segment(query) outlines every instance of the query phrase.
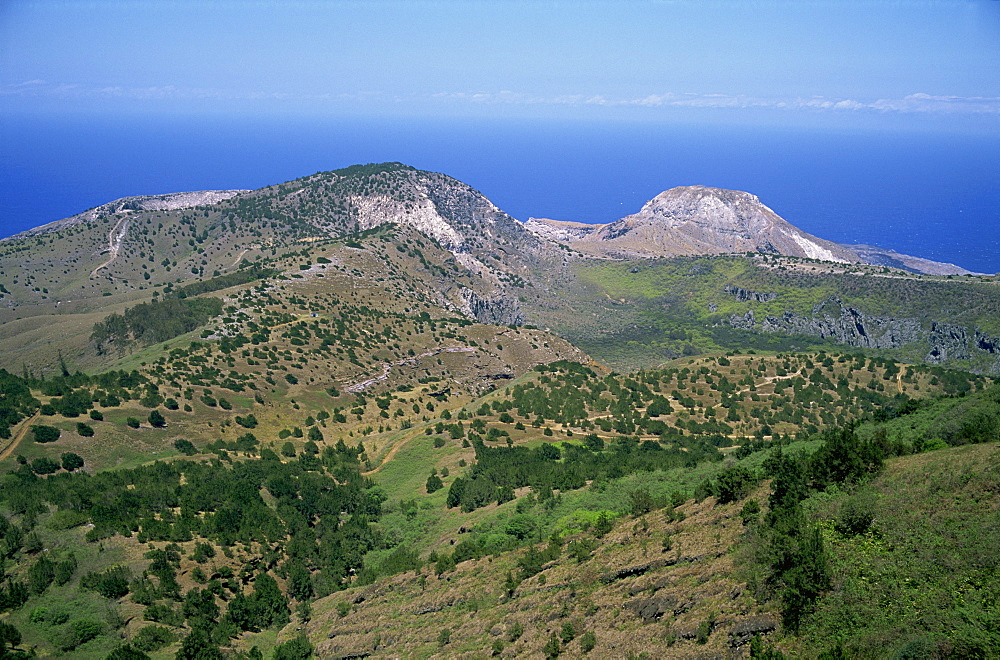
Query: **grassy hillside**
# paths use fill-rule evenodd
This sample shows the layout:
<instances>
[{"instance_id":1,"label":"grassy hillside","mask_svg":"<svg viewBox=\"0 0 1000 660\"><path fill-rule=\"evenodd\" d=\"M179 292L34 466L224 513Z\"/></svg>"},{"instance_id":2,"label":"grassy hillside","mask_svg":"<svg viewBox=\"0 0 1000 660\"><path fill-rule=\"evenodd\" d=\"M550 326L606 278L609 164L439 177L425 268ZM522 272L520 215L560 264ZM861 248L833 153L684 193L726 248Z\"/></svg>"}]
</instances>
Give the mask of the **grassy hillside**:
<instances>
[{"instance_id":1,"label":"grassy hillside","mask_svg":"<svg viewBox=\"0 0 1000 660\"><path fill-rule=\"evenodd\" d=\"M571 274L553 281L544 295L529 300L531 322L550 328L616 368L627 370L654 365L679 356L722 350L814 350L834 346L837 340L819 331L799 335L762 331L762 321L769 316L782 318L787 312L806 319L829 314L839 318L841 303L874 319L872 331L884 323L878 319L895 319L909 323L920 337L891 350L865 350L908 362L924 361L930 352L929 335L933 322L962 326L969 336L960 342L967 356L949 355L949 365L989 372L997 370L997 348L974 338L977 329L988 338L1000 335L1000 290L993 276L943 277L917 275L873 267L841 265L765 255L746 256L676 258L625 262L582 260L573 264ZM754 328L744 330L742 321L749 311L755 316Z\"/></svg>"}]
</instances>

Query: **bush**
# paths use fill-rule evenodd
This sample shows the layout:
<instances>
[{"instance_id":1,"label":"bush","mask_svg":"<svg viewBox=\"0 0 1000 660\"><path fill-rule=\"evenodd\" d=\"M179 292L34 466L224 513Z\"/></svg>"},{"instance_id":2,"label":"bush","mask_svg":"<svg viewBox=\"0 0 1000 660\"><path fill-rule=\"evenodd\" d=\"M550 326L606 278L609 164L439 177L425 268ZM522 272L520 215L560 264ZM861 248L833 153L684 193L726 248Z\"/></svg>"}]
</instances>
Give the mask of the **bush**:
<instances>
[{"instance_id":1,"label":"bush","mask_svg":"<svg viewBox=\"0 0 1000 660\"><path fill-rule=\"evenodd\" d=\"M875 497L870 491L861 491L849 497L841 506L839 516L835 526L837 531L845 535L860 535L868 531L875 519Z\"/></svg>"},{"instance_id":2,"label":"bush","mask_svg":"<svg viewBox=\"0 0 1000 660\"><path fill-rule=\"evenodd\" d=\"M61 434L60 429L51 426L41 425L33 425L31 429L36 443L47 443L57 441Z\"/></svg>"},{"instance_id":3,"label":"bush","mask_svg":"<svg viewBox=\"0 0 1000 660\"><path fill-rule=\"evenodd\" d=\"M131 644L125 644L118 645L104 660L150 660L150 656L135 647Z\"/></svg>"},{"instance_id":4,"label":"bush","mask_svg":"<svg viewBox=\"0 0 1000 660\"><path fill-rule=\"evenodd\" d=\"M297 638L288 641L276 647L272 656L273 660L305 660L313 656L314 649L311 644L305 636L300 634Z\"/></svg>"},{"instance_id":5,"label":"bush","mask_svg":"<svg viewBox=\"0 0 1000 660\"><path fill-rule=\"evenodd\" d=\"M131 428L138 429L141 423L139 419L132 417L128 417L126 420L126 424Z\"/></svg>"},{"instance_id":6,"label":"bush","mask_svg":"<svg viewBox=\"0 0 1000 660\"><path fill-rule=\"evenodd\" d=\"M747 501L741 509L740 514L741 520L743 525L746 526L756 523L759 518L759 514L761 510L759 502L755 498Z\"/></svg>"},{"instance_id":7,"label":"bush","mask_svg":"<svg viewBox=\"0 0 1000 660\"><path fill-rule=\"evenodd\" d=\"M197 453L197 449L193 443L185 439L176 439L173 444L176 449L182 453L189 456Z\"/></svg>"},{"instance_id":8,"label":"bush","mask_svg":"<svg viewBox=\"0 0 1000 660\"><path fill-rule=\"evenodd\" d=\"M560 654L561 648L559 640L557 636L554 633L549 639L542 649L542 651L549 660L554 659Z\"/></svg>"},{"instance_id":9,"label":"bush","mask_svg":"<svg viewBox=\"0 0 1000 660\"><path fill-rule=\"evenodd\" d=\"M738 465L721 470L713 489L719 503L724 504L744 498L756 484L754 476L747 468Z\"/></svg>"},{"instance_id":10,"label":"bush","mask_svg":"<svg viewBox=\"0 0 1000 660\"><path fill-rule=\"evenodd\" d=\"M431 494L443 488L443 483L439 476L432 475L427 479L426 486L426 493Z\"/></svg>"},{"instance_id":11,"label":"bush","mask_svg":"<svg viewBox=\"0 0 1000 660\"><path fill-rule=\"evenodd\" d=\"M596 636L594 632L589 631L581 637L580 644L582 652L587 653L594 649L596 645Z\"/></svg>"},{"instance_id":12,"label":"bush","mask_svg":"<svg viewBox=\"0 0 1000 660\"><path fill-rule=\"evenodd\" d=\"M166 421L162 414L157 408L149 412L148 419L151 426L155 428L161 428L166 426Z\"/></svg>"},{"instance_id":13,"label":"bush","mask_svg":"<svg viewBox=\"0 0 1000 660\"><path fill-rule=\"evenodd\" d=\"M97 621L86 619L81 619L72 622L63 632L57 644L60 650L65 652L70 651L87 642L101 634L103 630L102 625Z\"/></svg>"},{"instance_id":14,"label":"bush","mask_svg":"<svg viewBox=\"0 0 1000 660\"><path fill-rule=\"evenodd\" d=\"M140 651L156 651L165 646L175 641L176 637L168 628L156 625L147 625L137 632L132 641L133 646Z\"/></svg>"},{"instance_id":15,"label":"bush","mask_svg":"<svg viewBox=\"0 0 1000 660\"><path fill-rule=\"evenodd\" d=\"M42 457L32 461L30 465L33 472L37 474L51 474L57 471L60 467L60 465L54 461L46 457Z\"/></svg>"},{"instance_id":16,"label":"bush","mask_svg":"<svg viewBox=\"0 0 1000 660\"><path fill-rule=\"evenodd\" d=\"M94 429L89 425L79 421L76 425L77 433L82 437L93 437L95 433Z\"/></svg>"},{"instance_id":17,"label":"bush","mask_svg":"<svg viewBox=\"0 0 1000 660\"><path fill-rule=\"evenodd\" d=\"M96 573L92 572L82 577L80 583L81 588L95 591L106 598L114 600L121 598L129 593L129 586L132 576L130 571L125 567L111 567L105 571Z\"/></svg>"},{"instance_id":18,"label":"bush","mask_svg":"<svg viewBox=\"0 0 1000 660\"><path fill-rule=\"evenodd\" d=\"M84 467L84 459L77 454L70 452L66 452L61 455L61 460L62 468L68 471L72 471Z\"/></svg>"}]
</instances>

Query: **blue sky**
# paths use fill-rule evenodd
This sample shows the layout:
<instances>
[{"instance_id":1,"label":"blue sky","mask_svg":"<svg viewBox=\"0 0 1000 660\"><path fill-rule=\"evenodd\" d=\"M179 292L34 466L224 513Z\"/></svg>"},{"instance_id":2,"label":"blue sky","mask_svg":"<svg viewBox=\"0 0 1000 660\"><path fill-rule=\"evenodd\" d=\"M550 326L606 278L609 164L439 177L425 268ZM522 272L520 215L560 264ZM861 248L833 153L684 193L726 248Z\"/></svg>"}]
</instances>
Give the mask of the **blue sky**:
<instances>
[{"instance_id":1,"label":"blue sky","mask_svg":"<svg viewBox=\"0 0 1000 660\"><path fill-rule=\"evenodd\" d=\"M826 123L887 122L963 126L995 132L1000 124L1000 3L996 0L902 1L719 0L610 2L406 0L248 2L7 0L0 3L0 113L138 112L152 114L251 113L329 115L622 118L739 121L741 117L786 122Z\"/></svg>"}]
</instances>

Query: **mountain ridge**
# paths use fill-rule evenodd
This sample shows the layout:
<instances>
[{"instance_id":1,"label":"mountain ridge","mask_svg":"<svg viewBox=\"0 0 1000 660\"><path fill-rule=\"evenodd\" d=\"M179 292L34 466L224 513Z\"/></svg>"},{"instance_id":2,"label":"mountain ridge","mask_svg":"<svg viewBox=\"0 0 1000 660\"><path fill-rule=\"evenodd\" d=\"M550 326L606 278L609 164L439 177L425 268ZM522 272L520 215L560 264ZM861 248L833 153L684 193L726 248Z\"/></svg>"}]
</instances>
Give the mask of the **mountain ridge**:
<instances>
[{"instance_id":1,"label":"mountain ridge","mask_svg":"<svg viewBox=\"0 0 1000 660\"><path fill-rule=\"evenodd\" d=\"M619 263L629 271L626 279L640 281L639 269L657 268L675 229L703 256L685 257L712 260L720 254L758 252L753 262L766 270L784 271L782 278L805 276L840 296L842 276L905 278L927 265L894 252L869 250L878 268L867 266L849 249L799 231L748 193L698 186L665 190L636 213L609 225L521 222L508 215L477 190L445 174L422 171L400 163L380 163L322 172L251 191L210 191L124 198L0 242L0 266L7 278L0 292L0 350L9 369L31 363L53 369L52 345L91 368L102 361L89 338L90 327L103 316L196 282L231 274L252 263L296 277L296 260L309 254L333 259L329 244L362 245L352 236L396 226L383 239L394 242L405 265L386 261L385 253L341 260L340 276L355 279L355 289L372 287L373 302L386 291L493 325L531 324L577 334L582 327L603 337L627 317L632 326L647 327L649 315L675 314L660 307L639 313L645 302L624 303L632 294L613 294L600 274L590 282L586 264ZM707 320L754 332L779 326L750 323L746 308L729 308L726 284L756 291L755 276L743 281L734 275L710 291L688 292L704 301L683 303L696 318L706 310L728 310L724 316ZM919 326L920 342L934 335L930 322L949 323L955 315L923 310L915 316L911 303L897 310L884 299L867 304L855 298L850 306L867 317L904 319ZM980 345L969 338L984 336L991 356L997 330L987 317L991 293L967 292L986 301L986 307L960 311L968 351L948 350L947 355L979 355ZM754 309L757 318L809 318L809 310L822 300L809 295L808 305L798 294L767 303L769 310ZM672 340L664 356L676 356L697 348ZM813 335L826 337L810 322L790 324L787 332L804 327ZM667 301L680 291L649 283ZM389 271L397 266L408 272L405 287ZM604 232L589 248L580 236ZM622 309L605 309L608 296L619 299ZM815 256L829 256L841 262L817 263ZM913 284L925 294L937 283ZM702 351L720 344L705 336ZM63 324L71 318L79 325L71 332ZM691 318L677 318L670 323L690 324Z\"/></svg>"}]
</instances>

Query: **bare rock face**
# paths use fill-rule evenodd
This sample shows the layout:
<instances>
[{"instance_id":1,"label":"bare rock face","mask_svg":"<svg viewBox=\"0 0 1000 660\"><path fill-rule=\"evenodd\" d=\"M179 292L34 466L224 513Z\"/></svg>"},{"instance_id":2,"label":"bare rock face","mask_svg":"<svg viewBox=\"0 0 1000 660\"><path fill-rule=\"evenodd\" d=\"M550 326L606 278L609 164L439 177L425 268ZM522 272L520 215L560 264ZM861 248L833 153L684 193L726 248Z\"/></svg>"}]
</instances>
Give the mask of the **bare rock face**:
<instances>
[{"instance_id":1,"label":"bare rock face","mask_svg":"<svg viewBox=\"0 0 1000 660\"><path fill-rule=\"evenodd\" d=\"M517 300L509 296L497 295L491 298L482 297L469 289L462 289L461 295L465 303L463 310L466 314L480 322L497 325L520 325L524 323L524 317Z\"/></svg>"},{"instance_id":2,"label":"bare rock face","mask_svg":"<svg viewBox=\"0 0 1000 660\"><path fill-rule=\"evenodd\" d=\"M645 204L639 212L607 225L580 225L576 223L557 223L546 220L534 220L525 227L537 235L568 244L578 250L606 256L630 256L647 257L756 252L851 263L860 261L858 255L844 246L807 234L785 221L750 193L702 186L687 186L668 189Z\"/></svg>"},{"instance_id":3,"label":"bare rock face","mask_svg":"<svg viewBox=\"0 0 1000 660\"><path fill-rule=\"evenodd\" d=\"M525 229L539 237L558 242L564 243L585 238L597 232L603 225L590 225L583 223L545 219L529 218L525 224Z\"/></svg>"},{"instance_id":4,"label":"bare rock face","mask_svg":"<svg viewBox=\"0 0 1000 660\"><path fill-rule=\"evenodd\" d=\"M858 310L843 304L839 299L833 297L814 307L810 317L801 316L787 311L779 317L766 315L761 325L762 331L792 334L803 334L832 339L840 343L860 347L882 349L898 348L927 337L918 319L869 316ZM746 327L739 323L737 327Z\"/></svg>"}]
</instances>

